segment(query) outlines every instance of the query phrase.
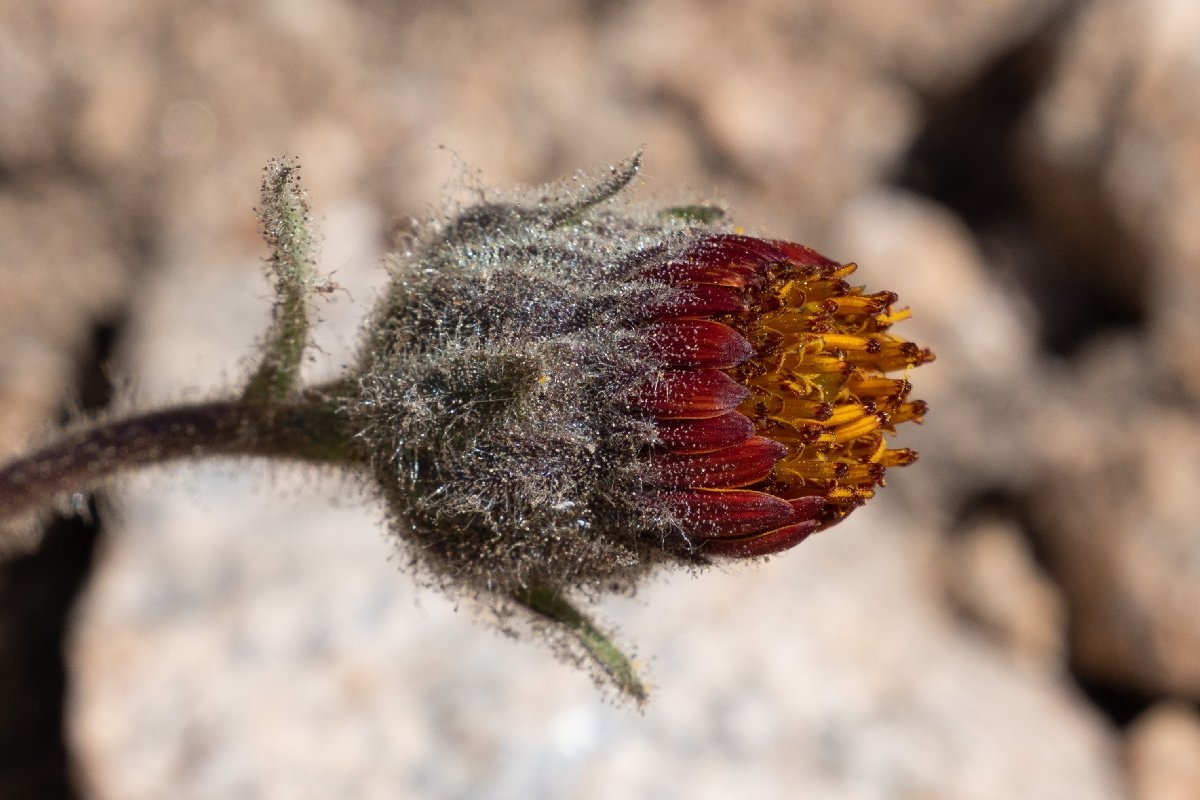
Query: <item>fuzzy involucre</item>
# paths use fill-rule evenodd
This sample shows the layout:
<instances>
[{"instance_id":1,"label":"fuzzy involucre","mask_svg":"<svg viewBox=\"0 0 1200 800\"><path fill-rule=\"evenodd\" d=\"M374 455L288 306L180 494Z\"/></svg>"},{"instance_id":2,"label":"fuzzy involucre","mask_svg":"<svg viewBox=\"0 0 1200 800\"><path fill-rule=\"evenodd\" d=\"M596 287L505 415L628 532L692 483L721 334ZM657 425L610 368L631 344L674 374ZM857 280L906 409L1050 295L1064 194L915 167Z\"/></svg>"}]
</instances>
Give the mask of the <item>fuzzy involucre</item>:
<instances>
[{"instance_id":1,"label":"fuzzy involucre","mask_svg":"<svg viewBox=\"0 0 1200 800\"><path fill-rule=\"evenodd\" d=\"M394 260L392 283L370 318L359 367L361 396L351 408L397 531L428 576L490 592L533 586L617 588L671 555L693 562L687 540L669 515L645 502L643 452L655 439L653 423L628 409L625 395L655 378L660 366L635 329L653 305L678 290L632 279L631 271L681 251L697 237L693 230L659 219L614 213L594 208L633 176L628 164L610 182L572 196L522 203L485 203L471 208Z\"/></svg>"}]
</instances>

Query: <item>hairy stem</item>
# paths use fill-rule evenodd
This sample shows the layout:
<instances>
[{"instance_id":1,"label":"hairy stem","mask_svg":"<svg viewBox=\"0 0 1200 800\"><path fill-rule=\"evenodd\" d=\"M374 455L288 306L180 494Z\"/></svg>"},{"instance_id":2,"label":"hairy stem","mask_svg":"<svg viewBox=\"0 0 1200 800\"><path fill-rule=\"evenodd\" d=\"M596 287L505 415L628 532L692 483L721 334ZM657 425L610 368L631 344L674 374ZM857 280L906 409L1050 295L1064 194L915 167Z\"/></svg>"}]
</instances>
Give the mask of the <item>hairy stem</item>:
<instances>
[{"instance_id":1,"label":"hairy stem","mask_svg":"<svg viewBox=\"0 0 1200 800\"><path fill-rule=\"evenodd\" d=\"M315 400L269 405L241 402L216 402L174 407L101 423L68 434L44 448L0 467L0 523L49 505L57 496L90 490L106 478L139 467L177 460L219 456L252 456L320 462L356 463L353 435L342 416L327 402Z\"/></svg>"}]
</instances>

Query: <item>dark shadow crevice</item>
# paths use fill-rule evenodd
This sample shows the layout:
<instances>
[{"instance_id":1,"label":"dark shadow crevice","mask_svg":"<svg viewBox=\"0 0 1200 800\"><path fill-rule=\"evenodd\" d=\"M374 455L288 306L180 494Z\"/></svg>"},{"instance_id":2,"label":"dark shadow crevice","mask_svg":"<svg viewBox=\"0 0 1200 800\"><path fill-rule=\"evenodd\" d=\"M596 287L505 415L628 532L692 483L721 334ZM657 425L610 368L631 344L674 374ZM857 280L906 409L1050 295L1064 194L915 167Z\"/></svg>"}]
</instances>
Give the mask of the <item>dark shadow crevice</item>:
<instances>
[{"instance_id":1,"label":"dark shadow crevice","mask_svg":"<svg viewBox=\"0 0 1200 800\"><path fill-rule=\"evenodd\" d=\"M81 796L73 776L72 758L67 745L65 722L69 680L64 651L73 608L90 575L94 553L104 531L94 498L86 498L82 514L56 517L47 524L37 550L0 563L0 797L10 800L72 800ZM75 384L76 406L84 412L100 410L110 402L112 388L104 368L120 325L113 323L96 326L90 351L79 364Z\"/></svg>"},{"instance_id":2,"label":"dark shadow crevice","mask_svg":"<svg viewBox=\"0 0 1200 800\"><path fill-rule=\"evenodd\" d=\"M1052 82L1064 47L1064 35L1087 4L1075 1L996 59L972 81L945 95L923 97L925 125L906 156L894 182L901 187L929 197L954 211L970 227L988 262L1024 291L1038 315L1042 347L1056 355L1071 355L1091 338L1106 331L1144 326L1146 297L1138 290L1137 270L1148 261L1145 245L1124 229L1110 198L1102 188L1099 159L1063 175L1028 144L1027 125L1036 101Z\"/></svg>"}]
</instances>

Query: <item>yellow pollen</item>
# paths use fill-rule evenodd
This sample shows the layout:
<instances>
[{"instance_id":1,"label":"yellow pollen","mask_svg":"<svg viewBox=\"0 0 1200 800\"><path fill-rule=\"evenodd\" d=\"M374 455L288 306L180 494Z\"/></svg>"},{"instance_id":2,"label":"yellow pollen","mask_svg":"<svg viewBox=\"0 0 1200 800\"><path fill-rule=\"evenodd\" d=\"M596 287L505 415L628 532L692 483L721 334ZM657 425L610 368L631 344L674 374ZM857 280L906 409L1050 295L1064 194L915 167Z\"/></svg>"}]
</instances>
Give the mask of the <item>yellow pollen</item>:
<instances>
[{"instance_id":1,"label":"yellow pollen","mask_svg":"<svg viewBox=\"0 0 1200 800\"><path fill-rule=\"evenodd\" d=\"M880 418L886 416L882 414L868 415L849 423L838 426L833 430L834 439L839 444L857 439L880 428L884 421Z\"/></svg>"},{"instance_id":2,"label":"yellow pollen","mask_svg":"<svg viewBox=\"0 0 1200 800\"><path fill-rule=\"evenodd\" d=\"M906 371L933 359L932 353L886 331L890 325L909 317L909 309L892 310L898 295L887 290L870 294L845 282L857 269L853 262L836 268L783 263L772 266L767 284L750 291L753 313L730 321L754 346L757 356L728 373L752 391L737 409L753 421L756 433L787 446L787 455L775 465L764 489L787 500L818 494L826 499L825 524L835 521L874 495L874 487L883 485L885 468L911 463L917 456L912 450L888 448L888 439L900 422L920 420L927 408L922 401L905 402L912 386L905 377L890 377L885 373Z\"/></svg>"},{"instance_id":3,"label":"yellow pollen","mask_svg":"<svg viewBox=\"0 0 1200 800\"><path fill-rule=\"evenodd\" d=\"M892 414L891 421L893 425L908 421L920 421L927 409L926 404L922 401L915 401L917 402L902 403L898 405L896 409Z\"/></svg>"},{"instance_id":4,"label":"yellow pollen","mask_svg":"<svg viewBox=\"0 0 1200 800\"><path fill-rule=\"evenodd\" d=\"M852 352L870 352L884 346L878 337L872 338L857 335L835 334L825 334L820 337L826 349L835 349Z\"/></svg>"},{"instance_id":5,"label":"yellow pollen","mask_svg":"<svg viewBox=\"0 0 1200 800\"><path fill-rule=\"evenodd\" d=\"M867 409L860 403L846 403L837 405L829 417L823 422L830 427L837 427L864 417L867 413Z\"/></svg>"},{"instance_id":6,"label":"yellow pollen","mask_svg":"<svg viewBox=\"0 0 1200 800\"><path fill-rule=\"evenodd\" d=\"M778 478L788 483L797 482L801 483L806 480L825 481L835 480L844 477L847 473L850 467L846 462L834 461L819 461L811 459L797 458L788 458L776 465L775 472Z\"/></svg>"},{"instance_id":7,"label":"yellow pollen","mask_svg":"<svg viewBox=\"0 0 1200 800\"><path fill-rule=\"evenodd\" d=\"M860 398L872 398L885 397L898 400L902 399L909 393L911 385L907 380L882 377L861 377L861 373L856 373L847 385L850 393Z\"/></svg>"},{"instance_id":8,"label":"yellow pollen","mask_svg":"<svg viewBox=\"0 0 1200 800\"><path fill-rule=\"evenodd\" d=\"M837 487L826 493L826 499L832 502L848 506L853 506L858 505L873 497L874 493L873 489L857 487Z\"/></svg>"},{"instance_id":9,"label":"yellow pollen","mask_svg":"<svg viewBox=\"0 0 1200 800\"><path fill-rule=\"evenodd\" d=\"M810 400L805 398L783 394L772 393L767 397L761 399L766 415L799 422L809 420L825 423L833 412L833 405L820 400Z\"/></svg>"},{"instance_id":10,"label":"yellow pollen","mask_svg":"<svg viewBox=\"0 0 1200 800\"><path fill-rule=\"evenodd\" d=\"M823 374L847 374L852 366L837 356L822 353L810 355L802 352L800 353L788 353L784 360L786 368L796 373Z\"/></svg>"},{"instance_id":11,"label":"yellow pollen","mask_svg":"<svg viewBox=\"0 0 1200 800\"><path fill-rule=\"evenodd\" d=\"M887 303L874 296L857 295L836 298L832 301L837 304L837 313L841 315L852 315L856 314L869 315L874 315L883 311Z\"/></svg>"},{"instance_id":12,"label":"yellow pollen","mask_svg":"<svg viewBox=\"0 0 1200 800\"><path fill-rule=\"evenodd\" d=\"M911 317L911 311L908 307L901 309L892 311L889 313L883 313L876 315L875 319L878 324L883 327L889 326L897 322L902 321Z\"/></svg>"},{"instance_id":13,"label":"yellow pollen","mask_svg":"<svg viewBox=\"0 0 1200 800\"><path fill-rule=\"evenodd\" d=\"M832 272L829 277L833 279L843 279L854 273L857 269L857 264L853 262L849 262L840 268Z\"/></svg>"},{"instance_id":14,"label":"yellow pollen","mask_svg":"<svg viewBox=\"0 0 1200 800\"><path fill-rule=\"evenodd\" d=\"M885 467L890 467L907 465L916 461L917 456L915 452L910 449L904 448L900 449L888 449L878 461Z\"/></svg>"}]
</instances>

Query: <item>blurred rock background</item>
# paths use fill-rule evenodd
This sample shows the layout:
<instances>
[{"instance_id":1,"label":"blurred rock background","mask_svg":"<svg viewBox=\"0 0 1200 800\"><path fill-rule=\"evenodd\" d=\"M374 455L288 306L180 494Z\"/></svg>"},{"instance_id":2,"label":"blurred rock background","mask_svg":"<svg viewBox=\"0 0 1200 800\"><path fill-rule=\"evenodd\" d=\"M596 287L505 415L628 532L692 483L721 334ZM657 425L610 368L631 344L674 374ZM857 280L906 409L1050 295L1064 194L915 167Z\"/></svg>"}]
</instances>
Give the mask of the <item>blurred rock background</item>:
<instances>
[{"instance_id":1,"label":"blurred rock background","mask_svg":"<svg viewBox=\"0 0 1200 800\"><path fill-rule=\"evenodd\" d=\"M371 508L348 486L326 477L223 464L138 477L52 525L38 549L0 565L0 798L728 798L1200 798L1200 530L1194 507L1200 472L1200 6L1188 0L924 0L886 5L864 0L408 2L300 0L278 3L0 0L0 452L12 454L76 410L219 394L243 373L270 308L254 214L259 171L271 155L298 153L325 241L321 264L343 288L326 306L314 376L334 372L352 350L357 321L383 279L379 262L406 218L426 216L455 185L540 183L644 149L643 200L723 202L749 230L794 239L859 265L863 282L896 290L916 314L903 333L939 353L913 379L933 410L922 428L903 437L923 458L839 528L759 567L660 578L635 600L612 600L602 611L640 651L658 688L644 715L607 703L583 676L532 644L502 639L399 571Z\"/></svg>"}]
</instances>

